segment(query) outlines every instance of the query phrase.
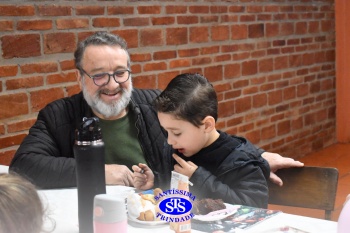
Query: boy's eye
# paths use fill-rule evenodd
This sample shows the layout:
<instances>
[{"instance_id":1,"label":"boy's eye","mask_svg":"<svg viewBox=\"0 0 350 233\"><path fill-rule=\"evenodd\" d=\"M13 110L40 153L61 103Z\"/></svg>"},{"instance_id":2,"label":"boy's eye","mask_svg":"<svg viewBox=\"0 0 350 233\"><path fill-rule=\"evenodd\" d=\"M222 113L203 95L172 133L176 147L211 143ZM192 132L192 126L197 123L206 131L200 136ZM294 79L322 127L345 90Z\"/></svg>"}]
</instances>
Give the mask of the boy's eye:
<instances>
[{"instance_id":1,"label":"boy's eye","mask_svg":"<svg viewBox=\"0 0 350 233\"><path fill-rule=\"evenodd\" d=\"M175 137L176 136L180 136L182 134L180 133L173 133Z\"/></svg>"}]
</instances>

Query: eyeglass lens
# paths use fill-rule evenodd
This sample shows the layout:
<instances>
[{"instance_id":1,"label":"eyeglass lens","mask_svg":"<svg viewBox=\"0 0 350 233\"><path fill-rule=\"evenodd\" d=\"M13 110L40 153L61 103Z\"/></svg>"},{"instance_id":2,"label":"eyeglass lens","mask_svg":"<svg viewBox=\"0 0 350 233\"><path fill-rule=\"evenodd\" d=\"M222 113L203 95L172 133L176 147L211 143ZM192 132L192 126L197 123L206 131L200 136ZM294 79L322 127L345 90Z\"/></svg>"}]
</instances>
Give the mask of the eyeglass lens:
<instances>
[{"instance_id":1,"label":"eyeglass lens","mask_svg":"<svg viewBox=\"0 0 350 233\"><path fill-rule=\"evenodd\" d=\"M115 82L119 83L123 83L127 81L128 80L130 75L130 71L128 70L118 70L112 74L106 73L97 74L92 76L92 78L94 82L97 86L101 86L106 85L109 83L111 75L115 81Z\"/></svg>"}]
</instances>

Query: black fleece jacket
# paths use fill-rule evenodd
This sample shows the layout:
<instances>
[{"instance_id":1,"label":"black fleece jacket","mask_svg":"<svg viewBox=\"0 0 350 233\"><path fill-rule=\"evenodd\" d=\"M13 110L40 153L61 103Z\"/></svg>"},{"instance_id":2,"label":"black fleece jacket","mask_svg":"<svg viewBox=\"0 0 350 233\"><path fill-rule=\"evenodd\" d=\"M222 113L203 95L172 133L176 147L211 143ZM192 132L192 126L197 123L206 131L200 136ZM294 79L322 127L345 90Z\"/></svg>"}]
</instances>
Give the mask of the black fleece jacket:
<instances>
[{"instance_id":1,"label":"black fleece jacket","mask_svg":"<svg viewBox=\"0 0 350 233\"><path fill-rule=\"evenodd\" d=\"M220 137L212 144L190 157L185 157L180 154L178 155L187 161L193 161L198 167L190 179L193 184L190 188L191 193L199 199L206 198L222 199L225 203L244 205L263 208L267 208L268 194L267 180L269 176L268 164L262 157L258 157L245 151L241 151L242 141L238 138L219 131Z\"/></svg>"}]
</instances>

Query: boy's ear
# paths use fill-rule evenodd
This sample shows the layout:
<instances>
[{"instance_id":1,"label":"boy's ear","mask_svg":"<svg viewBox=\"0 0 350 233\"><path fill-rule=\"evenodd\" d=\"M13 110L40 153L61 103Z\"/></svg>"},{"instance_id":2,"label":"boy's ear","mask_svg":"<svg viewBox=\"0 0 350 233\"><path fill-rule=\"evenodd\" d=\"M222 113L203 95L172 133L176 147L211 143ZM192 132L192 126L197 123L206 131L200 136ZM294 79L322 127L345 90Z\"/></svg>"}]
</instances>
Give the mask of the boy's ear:
<instances>
[{"instance_id":1,"label":"boy's ear","mask_svg":"<svg viewBox=\"0 0 350 233\"><path fill-rule=\"evenodd\" d=\"M211 116L207 116L202 120L204 121L202 121L205 127L205 131L207 131L208 132L213 130L214 128L215 130L215 119Z\"/></svg>"}]
</instances>

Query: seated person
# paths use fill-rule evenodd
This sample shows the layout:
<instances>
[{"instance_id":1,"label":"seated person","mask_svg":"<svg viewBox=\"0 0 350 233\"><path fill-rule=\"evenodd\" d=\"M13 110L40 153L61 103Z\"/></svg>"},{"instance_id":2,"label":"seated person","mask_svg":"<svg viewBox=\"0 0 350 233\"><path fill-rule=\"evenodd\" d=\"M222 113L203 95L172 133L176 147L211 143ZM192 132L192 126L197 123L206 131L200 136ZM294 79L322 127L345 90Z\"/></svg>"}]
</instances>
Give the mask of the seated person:
<instances>
[{"instance_id":1,"label":"seated person","mask_svg":"<svg viewBox=\"0 0 350 233\"><path fill-rule=\"evenodd\" d=\"M266 208L268 201L268 191L267 180L269 176L269 167L266 161L239 149L243 142L238 138L217 130L215 126L218 115L218 102L214 88L205 77L199 74L182 74L175 77L155 100L155 105L160 123L167 133L167 141L174 151L173 157L176 161L173 170L188 177L193 186L190 186L190 192L199 199L205 198L222 199L225 203L238 204ZM154 176L152 170L145 164L133 165L135 187L139 189L149 189L154 187ZM144 172L140 172L142 168Z\"/></svg>"},{"instance_id":2,"label":"seated person","mask_svg":"<svg viewBox=\"0 0 350 233\"><path fill-rule=\"evenodd\" d=\"M76 170L73 149L75 141L75 131L82 122L83 117L98 117L103 134L103 140L105 144L105 161L106 183L110 185L120 185L133 186L131 166L140 162L145 163L152 169L156 177L156 182L160 184L169 179L163 174L171 168L170 164L171 158L163 157L163 146L166 141L166 136L159 123L156 112L152 106L153 99L159 95L160 90L146 90L133 88L130 66L131 62L126 43L123 38L116 35L104 32L97 32L79 43L75 52L75 60L77 79L82 91L75 95L57 100L50 103L40 111L36 121L16 152L10 166L10 171L14 171L24 176L39 188L53 188L76 187ZM240 149L258 157L263 156L270 164L271 171L285 167L296 166L304 166L300 162L255 148L248 140L241 138L242 143ZM271 180L281 185L282 181L271 172Z\"/></svg>"}]
</instances>

